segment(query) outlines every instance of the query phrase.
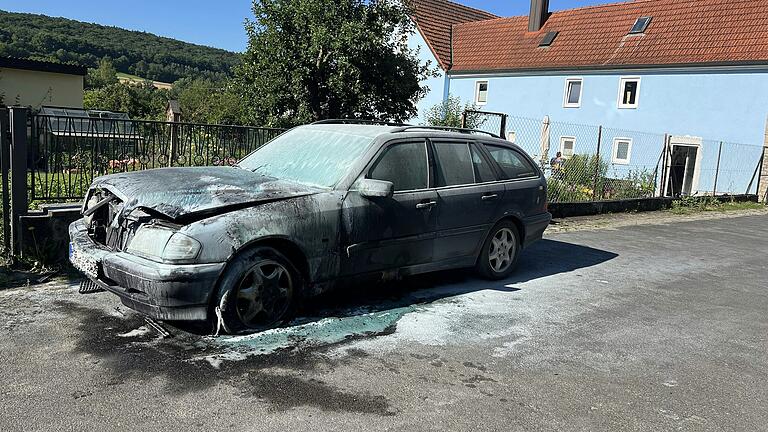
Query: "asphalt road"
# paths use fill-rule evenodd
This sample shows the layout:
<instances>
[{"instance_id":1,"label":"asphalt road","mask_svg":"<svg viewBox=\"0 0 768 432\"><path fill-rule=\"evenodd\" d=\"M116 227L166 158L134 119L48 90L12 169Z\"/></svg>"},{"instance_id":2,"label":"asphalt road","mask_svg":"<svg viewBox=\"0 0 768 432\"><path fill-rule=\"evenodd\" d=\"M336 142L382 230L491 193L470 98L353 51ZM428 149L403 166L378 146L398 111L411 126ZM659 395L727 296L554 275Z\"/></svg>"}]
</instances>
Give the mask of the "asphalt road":
<instances>
[{"instance_id":1,"label":"asphalt road","mask_svg":"<svg viewBox=\"0 0 768 432\"><path fill-rule=\"evenodd\" d=\"M620 431L624 430L745 431L768 430L768 215L552 234L525 253L516 276L501 283L484 282L465 272L450 272L379 287L362 287L318 301L291 327L250 337L202 337L168 326L174 337L164 339L108 294L78 295L75 282L0 291L0 430L153 430L305 430Z\"/></svg>"}]
</instances>

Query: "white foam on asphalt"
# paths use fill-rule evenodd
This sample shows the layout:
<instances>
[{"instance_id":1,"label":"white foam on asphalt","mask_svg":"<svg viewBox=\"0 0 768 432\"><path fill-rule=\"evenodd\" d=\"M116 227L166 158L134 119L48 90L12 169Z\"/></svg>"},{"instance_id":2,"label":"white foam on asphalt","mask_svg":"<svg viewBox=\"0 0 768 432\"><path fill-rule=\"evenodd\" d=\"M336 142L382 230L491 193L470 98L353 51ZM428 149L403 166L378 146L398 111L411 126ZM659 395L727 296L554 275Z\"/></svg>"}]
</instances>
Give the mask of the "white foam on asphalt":
<instances>
[{"instance_id":1,"label":"white foam on asphalt","mask_svg":"<svg viewBox=\"0 0 768 432\"><path fill-rule=\"evenodd\" d=\"M145 326L142 326L138 328L122 334L118 334L117 336L119 337L126 338L133 338L143 336L151 332L149 328Z\"/></svg>"}]
</instances>

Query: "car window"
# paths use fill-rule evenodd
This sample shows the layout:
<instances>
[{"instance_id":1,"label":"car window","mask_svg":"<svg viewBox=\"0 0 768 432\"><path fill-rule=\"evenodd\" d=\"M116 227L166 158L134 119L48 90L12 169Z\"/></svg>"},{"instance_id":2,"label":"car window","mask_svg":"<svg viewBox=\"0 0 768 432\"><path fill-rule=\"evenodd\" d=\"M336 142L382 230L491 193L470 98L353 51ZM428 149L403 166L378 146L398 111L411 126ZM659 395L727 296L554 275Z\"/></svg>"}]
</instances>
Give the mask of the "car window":
<instances>
[{"instance_id":1,"label":"car window","mask_svg":"<svg viewBox=\"0 0 768 432\"><path fill-rule=\"evenodd\" d=\"M477 148L473 144L471 147L472 159L475 175L476 182L479 183L488 182L497 180L492 168L488 162L484 159Z\"/></svg>"},{"instance_id":2,"label":"car window","mask_svg":"<svg viewBox=\"0 0 768 432\"><path fill-rule=\"evenodd\" d=\"M515 179L536 176L537 172L536 170L525 157L518 152L512 149L504 147L491 145L485 145L493 158L500 166L504 174L507 179Z\"/></svg>"},{"instance_id":3,"label":"car window","mask_svg":"<svg viewBox=\"0 0 768 432\"><path fill-rule=\"evenodd\" d=\"M426 143L420 143L410 143L396 144L388 147L385 152L376 163L370 172L369 178L393 182L395 191L416 190L428 188L428 169L426 147Z\"/></svg>"},{"instance_id":4,"label":"car window","mask_svg":"<svg viewBox=\"0 0 768 432\"><path fill-rule=\"evenodd\" d=\"M475 182L472 160L468 143L447 143L435 142L434 146L436 154L437 163L436 170L436 187L472 184Z\"/></svg>"}]
</instances>

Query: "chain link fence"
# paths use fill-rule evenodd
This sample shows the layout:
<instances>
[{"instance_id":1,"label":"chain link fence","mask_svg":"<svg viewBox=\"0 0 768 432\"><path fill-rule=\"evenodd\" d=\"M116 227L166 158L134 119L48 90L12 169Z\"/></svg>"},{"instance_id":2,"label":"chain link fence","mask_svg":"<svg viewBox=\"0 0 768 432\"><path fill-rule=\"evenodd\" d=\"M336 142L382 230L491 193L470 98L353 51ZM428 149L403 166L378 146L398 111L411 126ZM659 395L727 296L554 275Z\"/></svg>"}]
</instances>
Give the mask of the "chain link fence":
<instances>
[{"instance_id":1,"label":"chain link fence","mask_svg":"<svg viewBox=\"0 0 768 432\"><path fill-rule=\"evenodd\" d=\"M669 196L673 197L757 193L758 185L756 180L759 163L763 156L763 146L714 140L693 136L679 136L592 125L553 121L548 117L541 119L507 116L505 134L507 139L519 145L538 162L548 177L550 202L584 202Z\"/></svg>"}]
</instances>

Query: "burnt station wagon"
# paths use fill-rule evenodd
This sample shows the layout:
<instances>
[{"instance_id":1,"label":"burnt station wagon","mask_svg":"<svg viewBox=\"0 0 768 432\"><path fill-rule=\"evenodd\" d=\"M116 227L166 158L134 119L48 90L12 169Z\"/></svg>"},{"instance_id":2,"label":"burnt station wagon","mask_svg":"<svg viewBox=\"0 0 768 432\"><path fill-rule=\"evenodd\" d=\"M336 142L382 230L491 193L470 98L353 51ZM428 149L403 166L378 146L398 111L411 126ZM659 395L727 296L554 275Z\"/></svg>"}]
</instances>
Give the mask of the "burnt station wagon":
<instances>
[{"instance_id":1,"label":"burnt station wagon","mask_svg":"<svg viewBox=\"0 0 768 432\"><path fill-rule=\"evenodd\" d=\"M541 237L552 216L547 212L546 180L531 158L511 142L475 131L343 121L326 121L291 129L230 167L168 168L110 175L95 179L83 206L83 218L70 225L70 261L86 275L92 288L114 292L127 307L162 320L210 320L229 332L257 331L279 325L289 317L299 301L320 293L337 284L369 277L388 279L451 268L474 267L484 278L503 279L512 272L522 249Z\"/></svg>"}]
</instances>

